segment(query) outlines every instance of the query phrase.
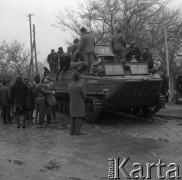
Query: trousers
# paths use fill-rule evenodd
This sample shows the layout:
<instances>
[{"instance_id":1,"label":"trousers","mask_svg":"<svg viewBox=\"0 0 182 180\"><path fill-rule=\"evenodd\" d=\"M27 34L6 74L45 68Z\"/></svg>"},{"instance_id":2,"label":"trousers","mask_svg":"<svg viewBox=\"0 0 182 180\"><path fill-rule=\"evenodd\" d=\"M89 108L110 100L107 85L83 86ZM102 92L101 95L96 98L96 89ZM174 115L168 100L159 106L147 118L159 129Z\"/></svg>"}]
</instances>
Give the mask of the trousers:
<instances>
[{"instance_id":1,"label":"trousers","mask_svg":"<svg viewBox=\"0 0 182 180\"><path fill-rule=\"evenodd\" d=\"M81 131L82 119L81 117L72 117L70 128L70 135L80 135Z\"/></svg>"},{"instance_id":2,"label":"trousers","mask_svg":"<svg viewBox=\"0 0 182 180\"><path fill-rule=\"evenodd\" d=\"M125 50L117 50L119 51L115 51L114 54L114 62L121 62L125 61Z\"/></svg>"},{"instance_id":3,"label":"trousers","mask_svg":"<svg viewBox=\"0 0 182 180\"><path fill-rule=\"evenodd\" d=\"M4 122L6 122L8 121L6 120L11 121L10 116L10 106L2 106L1 109L2 117Z\"/></svg>"},{"instance_id":4,"label":"trousers","mask_svg":"<svg viewBox=\"0 0 182 180\"><path fill-rule=\"evenodd\" d=\"M36 108L39 113L38 125L42 125L44 123L44 119L46 114L47 108L46 102L44 98L36 98Z\"/></svg>"},{"instance_id":5,"label":"trousers","mask_svg":"<svg viewBox=\"0 0 182 180\"><path fill-rule=\"evenodd\" d=\"M88 53L84 55L84 61L88 72L91 74L93 73L94 63L94 53Z\"/></svg>"}]
</instances>

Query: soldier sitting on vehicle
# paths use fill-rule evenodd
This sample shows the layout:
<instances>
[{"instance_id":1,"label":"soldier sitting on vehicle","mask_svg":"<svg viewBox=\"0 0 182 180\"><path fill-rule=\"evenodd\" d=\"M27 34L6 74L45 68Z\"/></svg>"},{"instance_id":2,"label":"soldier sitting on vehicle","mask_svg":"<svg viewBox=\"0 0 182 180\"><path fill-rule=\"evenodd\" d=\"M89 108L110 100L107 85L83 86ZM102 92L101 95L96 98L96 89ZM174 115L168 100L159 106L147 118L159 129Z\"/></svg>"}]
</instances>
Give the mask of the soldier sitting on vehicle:
<instances>
[{"instance_id":1,"label":"soldier sitting on vehicle","mask_svg":"<svg viewBox=\"0 0 182 180\"><path fill-rule=\"evenodd\" d=\"M127 62L130 62L131 60L134 61L134 58L135 60L136 58L135 62L136 61L140 62L141 60L141 52L139 48L137 43L135 42L134 41L131 45L129 52L127 53L125 58Z\"/></svg>"},{"instance_id":2,"label":"soldier sitting on vehicle","mask_svg":"<svg viewBox=\"0 0 182 180\"><path fill-rule=\"evenodd\" d=\"M56 73L58 68L58 56L54 49L52 49L50 54L49 54L47 58L47 62L49 63L51 73Z\"/></svg>"},{"instance_id":3,"label":"soldier sitting on vehicle","mask_svg":"<svg viewBox=\"0 0 182 180\"><path fill-rule=\"evenodd\" d=\"M66 52L65 54L62 47L60 47L59 49L58 47L58 51L59 65L59 70L58 70L56 79L57 81L60 73L60 72L64 72L70 70L70 57Z\"/></svg>"},{"instance_id":4,"label":"soldier sitting on vehicle","mask_svg":"<svg viewBox=\"0 0 182 180\"><path fill-rule=\"evenodd\" d=\"M75 39L73 43L74 43L74 44L69 52L71 58L71 62L70 64L72 69L73 69L78 72L82 70L83 69L85 64L84 61L83 56L79 51L79 39Z\"/></svg>"},{"instance_id":5,"label":"soldier sitting on vehicle","mask_svg":"<svg viewBox=\"0 0 182 180\"><path fill-rule=\"evenodd\" d=\"M44 77L46 77L49 73L50 75L50 72L47 67L42 68L44 69Z\"/></svg>"},{"instance_id":6,"label":"soldier sitting on vehicle","mask_svg":"<svg viewBox=\"0 0 182 180\"><path fill-rule=\"evenodd\" d=\"M143 50L142 61L146 61L148 64L148 68L151 69L154 67L154 63L153 59L152 54L150 51L148 46L144 46Z\"/></svg>"}]
</instances>

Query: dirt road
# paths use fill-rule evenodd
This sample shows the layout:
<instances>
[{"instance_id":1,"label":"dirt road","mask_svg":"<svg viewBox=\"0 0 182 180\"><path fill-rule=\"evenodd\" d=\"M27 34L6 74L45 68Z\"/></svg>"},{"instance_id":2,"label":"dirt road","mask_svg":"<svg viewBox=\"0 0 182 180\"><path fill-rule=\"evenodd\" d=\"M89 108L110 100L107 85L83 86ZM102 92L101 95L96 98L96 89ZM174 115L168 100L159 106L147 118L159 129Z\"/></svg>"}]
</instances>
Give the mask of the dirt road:
<instances>
[{"instance_id":1,"label":"dirt road","mask_svg":"<svg viewBox=\"0 0 182 180\"><path fill-rule=\"evenodd\" d=\"M53 124L39 130L35 125L31 125L24 129L17 129L15 123L6 125L0 123L0 180L106 180L108 175L108 158L114 157L123 159L125 156L130 158L126 166L126 170L130 171L133 163L138 162L144 165L148 162L153 162L157 163L160 159L167 164L174 162L182 168L182 121L178 118L167 115L163 112L149 120L141 120L131 119L117 115L109 114L102 115L100 124L84 124L82 129L83 135L77 136L69 136L69 123L70 119L67 117L59 115L56 120L53 121ZM60 167L57 169L46 169L45 166L54 157L59 163ZM155 169L152 173L152 179L157 179ZM121 174L121 179L125 179L124 178ZM167 107L169 111L171 107Z\"/></svg>"}]
</instances>

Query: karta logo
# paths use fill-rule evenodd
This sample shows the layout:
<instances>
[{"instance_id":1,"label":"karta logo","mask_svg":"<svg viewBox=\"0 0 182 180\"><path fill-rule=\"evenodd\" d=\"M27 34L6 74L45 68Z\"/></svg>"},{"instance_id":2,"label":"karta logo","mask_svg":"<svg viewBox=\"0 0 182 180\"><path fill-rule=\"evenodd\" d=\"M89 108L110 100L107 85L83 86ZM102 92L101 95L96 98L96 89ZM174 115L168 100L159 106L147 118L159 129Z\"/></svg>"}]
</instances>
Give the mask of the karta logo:
<instances>
[{"instance_id":1,"label":"karta logo","mask_svg":"<svg viewBox=\"0 0 182 180\"><path fill-rule=\"evenodd\" d=\"M123 179L123 177L126 179L152 179L155 177L152 177L152 170L155 169L153 172L156 172L156 175L158 179L181 179L181 177L179 174L179 166L175 163L171 163L167 164L161 161L163 160L159 159L158 162L159 163L148 163L142 164L137 162L133 163L131 167L130 168L132 169L129 173L126 169L126 165L130 159L131 158L125 158L125 156L121 162L120 158L109 158L108 161L109 170L108 174L108 178L111 179Z\"/></svg>"}]
</instances>

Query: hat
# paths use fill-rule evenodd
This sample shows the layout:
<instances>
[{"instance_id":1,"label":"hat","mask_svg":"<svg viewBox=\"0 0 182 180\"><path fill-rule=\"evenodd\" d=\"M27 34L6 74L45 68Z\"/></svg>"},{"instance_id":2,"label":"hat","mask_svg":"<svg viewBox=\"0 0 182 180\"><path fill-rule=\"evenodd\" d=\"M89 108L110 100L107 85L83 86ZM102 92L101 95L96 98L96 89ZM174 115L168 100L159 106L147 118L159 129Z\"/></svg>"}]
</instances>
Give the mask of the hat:
<instances>
[{"instance_id":1,"label":"hat","mask_svg":"<svg viewBox=\"0 0 182 180\"><path fill-rule=\"evenodd\" d=\"M80 30L81 33L82 31L82 33L88 30L84 27L83 26Z\"/></svg>"},{"instance_id":2,"label":"hat","mask_svg":"<svg viewBox=\"0 0 182 180\"><path fill-rule=\"evenodd\" d=\"M51 48L51 52L54 52L56 50L52 49Z\"/></svg>"},{"instance_id":3,"label":"hat","mask_svg":"<svg viewBox=\"0 0 182 180\"><path fill-rule=\"evenodd\" d=\"M34 78L34 80L36 83L40 82L40 75L36 75Z\"/></svg>"},{"instance_id":4,"label":"hat","mask_svg":"<svg viewBox=\"0 0 182 180\"><path fill-rule=\"evenodd\" d=\"M74 81L78 81L79 79L79 75L78 74L74 74L73 79Z\"/></svg>"},{"instance_id":5,"label":"hat","mask_svg":"<svg viewBox=\"0 0 182 180\"><path fill-rule=\"evenodd\" d=\"M63 48L61 47L59 47L58 50L63 51Z\"/></svg>"},{"instance_id":6,"label":"hat","mask_svg":"<svg viewBox=\"0 0 182 180\"><path fill-rule=\"evenodd\" d=\"M79 39L76 38L73 42L74 44L79 43Z\"/></svg>"}]
</instances>

